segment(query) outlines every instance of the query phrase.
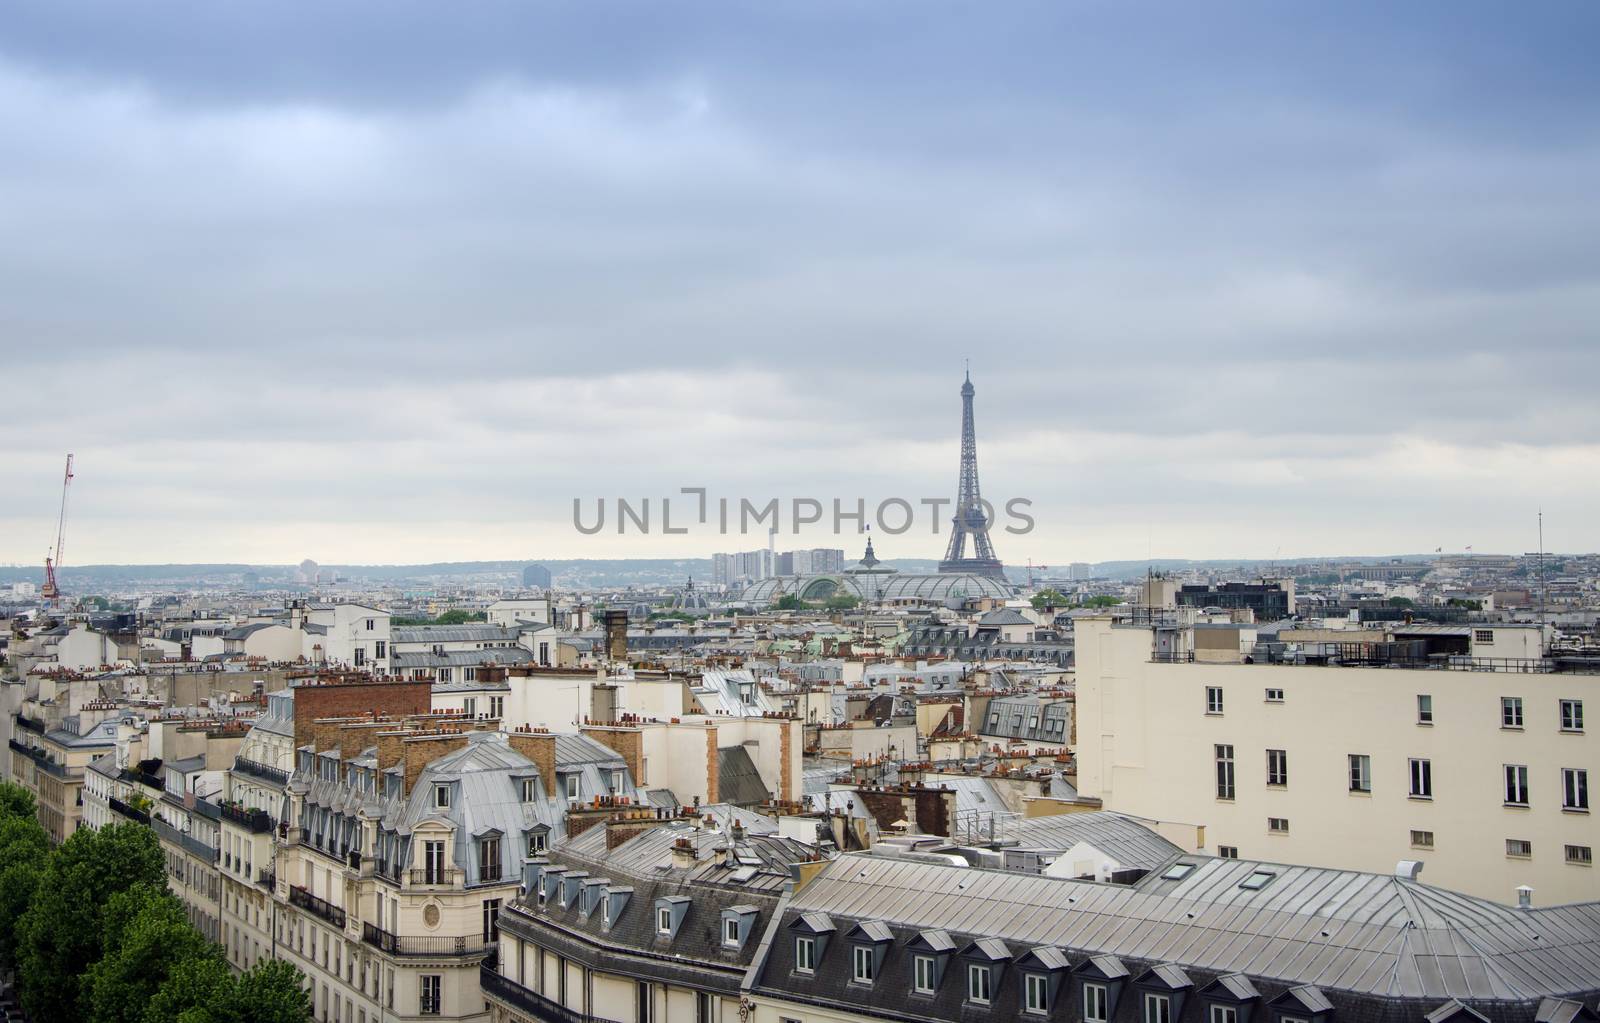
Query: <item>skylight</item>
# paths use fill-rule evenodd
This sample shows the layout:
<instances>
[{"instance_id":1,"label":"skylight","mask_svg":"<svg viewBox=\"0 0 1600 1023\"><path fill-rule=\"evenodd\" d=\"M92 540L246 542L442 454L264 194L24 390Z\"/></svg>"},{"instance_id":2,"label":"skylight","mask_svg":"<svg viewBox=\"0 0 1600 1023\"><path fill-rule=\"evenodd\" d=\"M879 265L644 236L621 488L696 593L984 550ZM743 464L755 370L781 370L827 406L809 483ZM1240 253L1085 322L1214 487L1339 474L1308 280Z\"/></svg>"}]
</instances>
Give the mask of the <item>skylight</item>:
<instances>
[{"instance_id":1,"label":"skylight","mask_svg":"<svg viewBox=\"0 0 1600 1023\"><path fill-rule=\"evenodd\" d=\"M1262 889L1274 879L1276 875L1274 871L1260 870L1255 870L1244 880L1239 883L1239 888L1253 891Z\"/></svg>"},{"instance_id":2,"label":"skylight","mask_svg":"<svg viewBox=\"0 0 1600 1023\"><path fill-rule=\"evenodd\" d=\"M1180 880L1186 877L1195 869L1195 864L1180 862L1172 865L1160 876L1165 880Z\"/></svg>"}]
</instances>

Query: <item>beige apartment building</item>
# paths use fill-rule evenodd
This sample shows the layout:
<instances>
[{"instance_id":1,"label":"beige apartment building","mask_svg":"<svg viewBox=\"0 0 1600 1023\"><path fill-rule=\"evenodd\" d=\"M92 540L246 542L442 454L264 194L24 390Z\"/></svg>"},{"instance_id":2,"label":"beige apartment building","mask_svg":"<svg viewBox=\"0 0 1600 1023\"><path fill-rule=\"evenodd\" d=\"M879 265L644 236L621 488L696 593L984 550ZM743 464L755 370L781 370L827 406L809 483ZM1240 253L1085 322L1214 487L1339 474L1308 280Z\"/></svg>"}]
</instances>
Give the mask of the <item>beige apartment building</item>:
<instances>
[{"instance_id":1,"label":"beige apartment building","mask_svg":"<svg viewBox=\"0 0 1600 1023\"><path fill-rule=\"evenodd\" d=\"M1420 881L1508 903L1526 886L1537 906L1592 899L1600 884L1592 858L1600 833L1591 812L1590 775L1600 769L1596 738L1584 721L1600 702L1600 676L1579 664L1541 655L1543 631L1534 626L1389 626L1342 636L1340 641L1280 645L1270 658L1246 643L1229 659L1216 654L1229 643L1197 642L1194 616L1140 608L1141 615L1080 618L1077 629L1078 791L1114 810L1150 819L1202 825L1209 850L1223 856L1388 873L1405 860L1422 863Z\"/></svg>"}]
</instances>

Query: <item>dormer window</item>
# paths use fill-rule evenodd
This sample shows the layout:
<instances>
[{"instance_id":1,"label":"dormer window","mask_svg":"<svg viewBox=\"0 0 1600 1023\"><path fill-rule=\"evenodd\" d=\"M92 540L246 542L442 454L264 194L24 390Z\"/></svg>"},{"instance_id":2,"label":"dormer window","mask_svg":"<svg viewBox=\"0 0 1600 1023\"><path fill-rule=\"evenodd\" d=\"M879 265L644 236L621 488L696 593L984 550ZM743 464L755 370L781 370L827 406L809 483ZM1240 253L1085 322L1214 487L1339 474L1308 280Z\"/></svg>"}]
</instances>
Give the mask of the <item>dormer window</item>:
<instances>
[{"instance_id":1,"label":"dormer window","mask_svg":"<svg viewBox=\"0 0 1600 1023\"><path fill-rule=\"evenodd\" d=\"M914 960L914 974L913 989L916 994L935 994L937 982L935 957L929 955L915 955Z\"/></svg>"},{"instance_id":2,"label":"dormer window","mask_svg":"<svg viewBox=\"0 0 1600 1023\"><path fill-rule=\"evenodd\" d=\"M580 798L579 777L577 774L567 774L564 779L566 797L569 803L576 803Z\"/></svg>"},{"instance_id":3,"label":"dormer window","mask_svg":"<svg viewBox=\"0 0 1600 1023\"><path fill-rule=\"evenodd\" d=\"M970 964L968 970L968 1001L982 1005L988 1005L992 998L992 973L990 967L976 964Z\"/></svg>"},{"instance_id":4,"label":"dormer window","mask_svg":"<svg viewBox=\"0 0 1600 1023\"><path fill-rule=\"evenodd\" d=\"M547 852L548 840L547 834L541 830L530 832L528 842L528 853L530 857L543 855Z\"/></svg>"},{"instance_id":5,"label":"dormer window","mask_svg":"<svg viewBox=\"0 0 1600 1023\"><path fill-rule=\"evenodd\" d=\"M521 802L525 804L531 804L536 802L538 797L538 790L537 779L522 779L521 786Z\"/></svg>"},{"instance_id":6,"label":"dormer window","mask_svg":"<svg viewBox=\"0 0 1600 1023\"><path fill-rule=\"evenodd\" d=\"M1049 1010L1049 978L1041 974L1030 973L1025 974L1024 1007L1025 1011L1038 1014L1047 1014ZM1086 1003L1085 1010L1085 1019L1088 1019L1088 1007Z\"/></svg>"},{"instance_id":7,"label":"dormer window","mask_svg":"<svg viewBox=\"0 0 1600 1023\"><path fill-rule=\"evenodd\" d=\"M723 946L737 948L741 944L740 927L740 920L734 916L724 917L723 924Z\"/></svg>"},{"instance_id":8,"label":"dormer window","mask_svg":"<svg viewBox=\"0 0 1600 1023\"><path fill-rule=\"evenodd\" d=\"M815 972L816 962L816 939L808 936L803 936L796 939L796 951L795 960L797 972L811 974Z\"/></svg>"},{"instance_id":9,"label":"dormer window","mask_svg":"<svg viewBox=\"0 0 1600 1023\"><path fill-rule=\"evenodd\" d=\"M621 794L624 790L626 782L624 769L611 770L610 777L610 792L613 794Z\"/></svg>"},{"instance_id":10,"label":"dormer window","mask_svg":"<svg viewBox=\"0 0 1600 1023\"><path fill-rule=\"evenodd\" d=\"M611 906L610 899L606 897L606 893L601 891L602 923L603 927L609 928L611 924Z\"/></svg>"},{"instance_id":11,"label":"dormer window","mask_svg":"<svg viewBox=\"0 0 1600 1023\"><path fill-rule=\"evenodd\" d=\"M857 945L853 951L853 968L852 981L857 983L870 985L873 981L875 972L874 950L870 946Z\"/></svg>"},{"instance_id":12,"label":"dormer window","mask_svg":"<svg viewBox=\"0 0 1600 1023\"><path fill-rule=\"evenodd\" d=\"M1104 1023L1107 1019L1107 990L1104 984L1086 982L1083 986L1083 1004L1082 1017L1085 1023Z\"/></svg>"},{"instance_id":13,"label":"dormer window","mask_svg":"<svg viewBox=\"0 0 1600 1023\"><path fill-rule=\"evenodd\" d=\"M448 785L439 784L434 786L434 807L440 809L447 809L450 805L450 790Z\"/></svg>"},{"instance_id":14,"label":"dormer window","mask_svg":"<svg viewBox=\"0 0 1600 1023\"><path fill-rule=\"evenodd\" d=\"M659 935L670 935L673 929L672 924L672 913L670 908L664 906L658 908L656 914L656 930Z\"/></svg>"}]
</instances>

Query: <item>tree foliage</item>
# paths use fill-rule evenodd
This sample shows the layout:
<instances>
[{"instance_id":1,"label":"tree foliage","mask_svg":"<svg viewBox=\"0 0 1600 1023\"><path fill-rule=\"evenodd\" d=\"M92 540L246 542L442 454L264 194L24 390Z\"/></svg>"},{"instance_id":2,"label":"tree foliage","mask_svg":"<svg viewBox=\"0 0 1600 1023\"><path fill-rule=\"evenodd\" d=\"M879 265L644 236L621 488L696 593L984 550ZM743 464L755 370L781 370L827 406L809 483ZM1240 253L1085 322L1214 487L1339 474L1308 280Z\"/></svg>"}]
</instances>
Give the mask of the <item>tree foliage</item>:
<instances>
[{"instance_id":1,"label":"tree foliage","mask_svg":"<svg viewBox=\"0 0 1600 1023\"><path fill-rule=\"evenodd\" d=\"M141 1023L148 1004L180 963L216 954L215 947L191 926L179 901L162 887L140 884L112 896L106 905L102 932L104 955L84 974L84 996L88 1005L90 1023Z\"/></svg>"},{"instance_id":2,"label":"tree foliage","mask_svg":"<svg viewBox=\"0 0 1600 1023\"><path fill-rule=\"evenodd\" d=\"M34 816L32 794L12 783L0 784L0 968L14 970L18 961L18 931L20 922L34 896L49 859L49 838Z\"/></svg>"},{"instance_id":3,"label":"tree foliage","mask_svg":"<svg viewBox=\"0 0 1600 1023\"><path fill-rule=\"evenodd\" d=\"M1068 607L1071 603L1070 599L1056 589L1052 587L1040 591L1030 598L1030 602L1036 611L1042 611L1049 607L1060 608Z\"/></svg>"},{"instance_id":4,"label":"tree foliage","mask_svg":"<svg viewBox=\"0 0 1600 1023\"><path fill-rule=\"evenodd\" d=\"M51 856L20 927L19 976L24 1008L36 1023L71 1023L89 1016L82 971L101 958L106 907L112 896L141 884L162 888L166 884L163 860L155 835L147 828L130 822L97 830L77 830Z\"/></svg>"}]
</instances>

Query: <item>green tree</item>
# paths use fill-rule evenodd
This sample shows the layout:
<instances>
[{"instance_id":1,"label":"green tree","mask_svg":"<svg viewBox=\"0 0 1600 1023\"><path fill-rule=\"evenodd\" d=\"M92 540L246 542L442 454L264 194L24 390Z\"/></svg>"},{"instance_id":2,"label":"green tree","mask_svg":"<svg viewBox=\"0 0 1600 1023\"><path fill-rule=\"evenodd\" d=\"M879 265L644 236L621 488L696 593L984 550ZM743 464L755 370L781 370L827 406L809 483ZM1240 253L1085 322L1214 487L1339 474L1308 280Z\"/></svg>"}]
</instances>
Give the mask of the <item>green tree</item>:
<instances>
[{"instance_id":1,"label":"green tree","mask_svg":"<svg viewBox=\"0 0 1600 1023\"><path fill-rule=\"evenodd\" d=\"M452 609L438 616L434 623L440 625L458 625L473 622L481 622L486 621L486 613L481 611L471 612L460 609Z\"/></svg>"},{"instance_id":2,"label":"green tree","mask_svg":"<svg viewBox=\"0 0 1600 1023\"><path fill-rule=\"evenodd\" d=\"M826 610L850 610L859 607L861 599L849 594L839 594L828 599L825 603Z\"/></svg>"},{"instance_id":3,"label":"green tree","mask_svg":"<svg viewBox=\"0 0 1600 1023\"><path fill-rule=\"evenodd\" d=\"M1107 595L1100 595L1091 597L1085 600L1077 606L1084 608L1102 609L1122 604L1121 599Z\"/></svg>"},{"instance_id":4,"label":"green tree","mask_svg":"<svg viewBox=\"0 0 1600 1023\"><path fill-rule=\"evenodd\" d=\"M14 816L0 813L0 968L14 970L18 961L18 931L20 922L33 898L49 860L49 843L47 834L32 816Z\"/></svg>"},{"instance_id":5,"label":"green tree","mask_svg":"<svg viewBox=\"0 0 1600 1023\"><path fill-rule=\"evenodd\" d=\"M1070 600L1054 588L1046 588L1030 598L1030 602L1036 611L1042 611L1048 607L1064 608L1070 606Z\"/></svg>"},{"instance_id":6,"label":"green tree","mask_svg":"<svg viewBox=\"0 0 1600 1023\"><path fill-rule=\"evenodd\" d=\"M102 930L103 956L81 977L91 1023L140 1023L147 1006L178 964L216 953L213 946L189 923L181 903L162 886L141 883L111 896L105 907Z\"/></svg>"},{"instance_id":7,"label":"green tree","mask_svg":"<svg viewBox=\"0 0 1600 1023\"><path fill-rule=\"evenodd\" d=\"M1399 608L1413 608L1415 605L1413 600L1403 597L1390 597L1387 602L1388 606Z\"/></svg>"},{"instance_id":8,"label":"green tree","mask_svg":"<svg viewBox=\"0 0 1600 1023\"><path fill-rule=\"evenodd\" d=\"M794 594L785 594L779 598L774 607L779 610L802 610L807 608L808 606L800 597Z\"/></svg>"},{"instance_id":9,"label":"green tree","mask_svg":"<svg viewBox=\"0 0 1600 1023\"><path fill-rule=\"evenodd\" d=\"M304 1023L312 1018L311 997L305 986L305 976L289 961L278 959L264 959L238 977L232 988L230 1001L222 1007L225 1011L218 1019L237 1021L241 1023Z\"/></svg>"},{"instance_id":10,"label":"green tree","mask_svg":"<svg viewBox=\"0 0 1600 1023\"><path fill-rule=\"evenodd\" d=\"M20 926L18 970L23 1006L34 1023L75 1023L89 1015L82 973L102 957L105 908L112 896L142 883L161 888L165 883L164 861L154 833L148 828L128 822L96 830L78 829L52 854Z\"/></svg>"},{"instance_id":11,"label":"green tree","mask_svg":"<svg viewBox=\"0 0 1600 1023\"><path fill-rule=\"evenodd\" d=\"M36 800L31 792L13 783L0 783L0 819L8 817L18 817L32 819L36 817Z\"/></svg>"},{"instance_id":12,"label":"green tree","mask_svg":"<svg viewBox=\"0 0 1600 1023\"><path fill-rule=\"evenodd\" d=\"M142 1019L144 1023L229 1023L234 1017L227 1015L235 1000L234 994L235 978L231 969L219 953L214 951L209 954L190 958L174 965L164 982L146 1007Z\"/></svg>"}]
</instances>

